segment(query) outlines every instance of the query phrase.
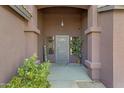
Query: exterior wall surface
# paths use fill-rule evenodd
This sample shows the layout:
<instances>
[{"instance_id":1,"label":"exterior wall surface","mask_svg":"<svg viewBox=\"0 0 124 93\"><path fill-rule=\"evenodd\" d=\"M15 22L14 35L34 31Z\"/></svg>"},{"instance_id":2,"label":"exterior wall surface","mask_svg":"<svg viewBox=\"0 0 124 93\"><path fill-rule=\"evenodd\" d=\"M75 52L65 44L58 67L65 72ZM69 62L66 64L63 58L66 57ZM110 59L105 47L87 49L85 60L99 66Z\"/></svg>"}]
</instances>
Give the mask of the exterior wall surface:
<instances>
[{"instance_id":1,"label":"exterior wall surface","mask_svg":"<svg viewBox=\"0 0 124 93\"><path fill-rule=\"evenodd\" d=\"M113 87L124 87L124 9L120 10L114 10L113 25Z\"/></svg>"},{"instance_id":2,"label":"exterior wall surface","mask_svg":"<svg viewBox=\"0 0 124 93\"><path fill-rule=\"evenodd\" d=\"M20 64L22 64L23 61L25 57L25 43L24 26L24 19L22 18L16 13L8 7L6 6L0 6L0 83L4 83L8 81L12 75L13 76L16 72L17 68Z\"/></svg>"},{"instance_id":3,"label":"exterior wall surface","mask_svg":"<svg viewBox=\"0 0 124 93\"><path fill-rule=\"evenodd\" d=\"M87 26L88 24L87 20L88 22L88 13L86 12L87 13L82 13L82 32L81 30L82 34L81 32L82 36L82 42L83 40L82 46L82 62L84 65L85 59L87 59L87 35L86 37L85 30L89 27Z\"/></svg>"},{"instance_id":4,"label":"exterior wall surface","mask_svg":"<svg viewBox=\"0 0 124 93\"><path fill-rule=\"evenodd\" d=\"M33 13L31 21L28 21L25 19L23 17L13 10L8 6L0 6L0 53L0 83L4 83L8 82L9 79L15 74L16 74L17 68L23 63L25 58L33 55L35 51L36 54L37 52L37 30L36 32L34 28L30 28L32 27L31 24L35 24L36 26L36 17L37 15L36 10L37 11L35 7L32 8L36 11L34 11L33 10L32 15ZM30 32L25 32L25 31L29 31ZM33 21L34 19L35 21Z\"/></svg>"},{"instance_id":5,"label":"exterior wall surface","mask_svg":"<svg viewBox=\"0 0 124 93\"><path fill-rule=\"evenodd\" d=\"M124 41L123 43L124 37L124 19L124 10L122 9L114 9L105 11L99 13L99 25L100 25L102 29L101 36L101 43L100 59L102 63L101 66L101 71L100 75L101 77L101 81L108 87L116 87L114 88L120 87L124 87L124 73L123 69L124 65L123 61L124 59Z\"/></svg>"},{"instance_id":6,"label":"exterior wall surface","mask_svg":"<svg viewBox=\"0 0 124 93\"><path fill-rule=\"evenodd\" d=\"M33 55L34 54L36 54L37 56L38 50L38 37L36 33L32 32L25 32L25 43L26 51L25 49L26 55L26 57L29 57Z\"/></svg>"},{"instance_id":7,"label":"exterior wall surface","mask_svg":"<svg viewBox=\"0 0 124 93\"><path fill-rule=\"evenodd\" d=\"M37 16L37 10L36 6L26 5L28 6L25 6L30 13L31 13L32 17L25 25L25 28L24 33L25 31L25 35L26 39L25 37L26 41L25 40L26 44L25 42L26 45L26 57L29 57L33 55L31 54L35 54L38 55L38 36L40 33L40 32L37 27L37 18L38 14Z\"/></svg>"},{"instance_id":8,"label":"exterior wall surface","mask_svg":"<svg viewBox=\"0 0 124 93\"><path fill-rule=\"evenodd\" d=\"M100 42L100 59L101 65L100 78L103 83L108 87L113 87L113 11L108 11L104 12L100 12L98 16L98 24L101 28L101 32L100 36L101 34L100 39L101 37Z\"/></svg>"},{"instance_id":9,"label":"exterior wall surface","mask_svg":"<svg viewBox=\"0 0 124 93\"><path fill-rule=\"evenodd\" d=\"M38 12L38 29L40 29L40 35L38 37L38 56L39 60L43 61L43 40L44 36L43 25L43 13L39 11Z\"/></svg>"},{"instance_id":10,"label":"exterior wall surface","mask_svg":"<svg viewBox=\"0 0 124 93\"><path fill-rule=\"evenodd\" d=\"M50 36L61 35L78 36L83 36L83 32L86 27L86 25L87 21L86 18L87 14L86 16L87 11L85 10L78 9L74 8L60 7L55 7L51 8L48 8L40 10L39 10L38 14L39 12L39 18L40 20L38 21L43 21L41 24L41 22L39 23L39 27L40 31L44 32L43 33L44 39L45 41L47 37ZM51 59L54 63L55 61L55 52L54 55L49 55L49 59ZM71 56L70 54L70 62L75 62L75 56ZM64 27L61 27L61 19L63 19L64 25ZM83 27L82 25L83 22ZM82 14L83 12L83 16ZM42 43L42 40L41 41Z\"/></svg>"}]
</instances>

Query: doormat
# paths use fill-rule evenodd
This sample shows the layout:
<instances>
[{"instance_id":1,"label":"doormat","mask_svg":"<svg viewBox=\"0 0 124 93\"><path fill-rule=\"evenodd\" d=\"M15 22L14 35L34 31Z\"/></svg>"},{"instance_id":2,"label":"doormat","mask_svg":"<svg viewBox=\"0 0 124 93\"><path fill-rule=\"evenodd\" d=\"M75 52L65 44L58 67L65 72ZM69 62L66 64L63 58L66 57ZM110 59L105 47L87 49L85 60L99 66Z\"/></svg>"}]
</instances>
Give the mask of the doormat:
<instances>
[{"instance_id":1,"label":"doormat","mask_svg":"<svg viewBox=\"0 0 124 93\"><path fill-rule=\"evenodd\" d=\"M76 81L78 87L81 88L105 88L105 86L99 81Z\"/></svg>"}]
</instances>

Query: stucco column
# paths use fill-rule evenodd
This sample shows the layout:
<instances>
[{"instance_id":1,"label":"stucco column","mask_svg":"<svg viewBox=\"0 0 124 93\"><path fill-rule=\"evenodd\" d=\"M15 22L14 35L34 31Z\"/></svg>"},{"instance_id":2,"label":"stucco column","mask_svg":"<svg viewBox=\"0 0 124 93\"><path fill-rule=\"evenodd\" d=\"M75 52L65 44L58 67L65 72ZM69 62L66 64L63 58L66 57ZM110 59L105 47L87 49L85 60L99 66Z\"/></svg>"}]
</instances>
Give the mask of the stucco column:
<instances>
[{"instance_id":1,"label":"stucco column","mask_svg":"<svg viewBox=\"0 0 124 93\"><path fill-rule=\"evenodd\" d=\"M27 6L29 7L27 8L30 13L31 13L32 17L27 23L25 27L25 32L24 30L25 34L25 44L26 50L25 48L26 52L26 57L29 57L33 55L34 54L36 54L37 56L38 52L38 36L40 33L40 32L37 27L37 8L35 6L29 5L31 6Z\"/></svg>"},{"instance_id":2,"label":"stucco column","mask_svg":"<svg viewBox=\"0 0 124 93\"><path fill-rule=\"evenodd\" d=\"M87 50L88 54L87 52L88 55L87 60L86 58L85 63L88 68L88 72L90 76L93 80L98 80L99 78L99 76L100 72L99 74L101 64L100 63L100 52L99 54L100 48L100 30L97 24L97 7L95 6L89 6L88 11L88 28L85 32L85 33L87 36L87 42L88 46L87 44L88 52Z\"/></svg>"},{"instance_id":3,"label":"stucco column","mask_svg":"<svg viewBox=\"0 0 124 93\"><path fill-rule=\"evenodd\" d=\"M38 55L38 35L40 34L35 31L37 30L27 30L29 29L25 30L25 49L26 57L29 57L33 55L34 54Z\"/></svg>"}]
</instances>

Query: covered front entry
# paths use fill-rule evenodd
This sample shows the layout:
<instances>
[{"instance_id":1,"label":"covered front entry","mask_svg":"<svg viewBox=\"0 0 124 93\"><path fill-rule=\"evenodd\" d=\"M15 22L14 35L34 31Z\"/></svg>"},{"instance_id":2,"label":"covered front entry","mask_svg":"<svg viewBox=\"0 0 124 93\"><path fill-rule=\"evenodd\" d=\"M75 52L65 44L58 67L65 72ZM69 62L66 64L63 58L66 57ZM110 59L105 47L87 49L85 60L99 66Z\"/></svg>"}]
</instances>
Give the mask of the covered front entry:
<instances>
[{"instance_id":1,"label":"covered front entry","mask_svg":"<svg viewBox=\"0 0 124 93\"><path fill-rule=\"evenodd\" d=\"M86 36L84 35L84 31L81 30L85 30L87 27L87 11L88 10L84 9L69 7L64 7L60 6L62 7L54 7L44 8L38 11L39 13L39 25L42 29L42 36L40 36L40 41L42 44L42 45L40 44L40 48L45 45L46 46L47 58L47 59L51 61L49 62L63 64L73 63L77 63L79 64L84 62L83 60L86 56L86 47L83 47L87 45L85 44L83 44L81 45L80 41L86 41ZM84 55L82 59L81 61L81 56L82 50ZM43 55L42 53L41 57ZM81 42L84 43L86 42ZM78 49L80 50L77 50Z\"/></svg>"},{"instance_id":2,"label":"covered front entry","mask_svg":"<svg viewBox=\"0 0 124 93\"><path fill-rule=\"evenodd\" d=\"M100 73L99 73L101 65L100 60L100 53L99 49L100 39L100 31L98 27L97 20L97 10L96 6L38 6L38 26L41 32L41 33L38 39L39 43L38 47L39 49L39 58L42 62L43 60L44 53L43 48L43 46L46 46L46 52L48 60L53 63L62 63L66 64L67 63L82 64L86 66L87 66L90 77L95 80L99 80ZM81 47L79 47L80 39L81 41ZM73 46L72 44L71 42L73 42ZM74 39L74 43L73 41ZM77 47L78 45L78 49Z\"/></svg>"},{"instance_id":3,"label":"covered front entry","mask_svg":"<svg viewBox=\"0 0 124 93\"><path fill-rule=\"evenodd\" d=\"M76 83L77 79L79 81L86 81L91 82L91 80L87 74L87 70L84 66L77 64L59 65L61 64L59 64L53 63L50 69L50 74L48 78L50 82L52 85L51 87L56 88L71 88L78 87L77 83L76 85L77 81Z\"/></svg>"},{"instance_id":4,"label":"covered front entry","mask_svg":"<svg viewBox=\"0 0 124 93\"><path fill-rule=\"evenodd\" d=\"M53 63L50 69L50 74L48 78L49 82L50 81L52 89L53 88L104 88L104 85L100 82L96 82L92 81L88 75L87 74L87 69L82 65L78 64L74 64L62 65L54 63Z\"/></svg>"},{"instance_id":5,"label":"covered front entry","mask_svg":"<svg viewBox=\"0 0 124 93\"><path fill-rule=\"evenodd\" d=\"M55 49L56 53L55 56L56 54L56 63L65 64L69 63L69 36L67 35L56 35L56 39L55 37L56 41L55 45L56 47L56 51Z\"/></svg>"}]
</instances>

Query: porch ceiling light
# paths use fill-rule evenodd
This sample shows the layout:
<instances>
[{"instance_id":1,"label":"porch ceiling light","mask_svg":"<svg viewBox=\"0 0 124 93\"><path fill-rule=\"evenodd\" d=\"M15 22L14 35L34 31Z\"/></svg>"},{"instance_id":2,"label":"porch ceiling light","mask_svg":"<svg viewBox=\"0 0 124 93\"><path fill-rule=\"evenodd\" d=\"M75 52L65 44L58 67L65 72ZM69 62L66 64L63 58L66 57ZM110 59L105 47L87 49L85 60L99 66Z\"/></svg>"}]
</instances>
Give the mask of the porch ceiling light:
<instances>
[{"instance_id":1,"label":"porch ceiling light","mask_svg":"<svg viewBox=\"0 0 124 93\"><path fill-rule=\"evenodd\" d=\"M61 21L61 27L65 26L64 25L63 18Z\"/></svg>"}]
</instances>

